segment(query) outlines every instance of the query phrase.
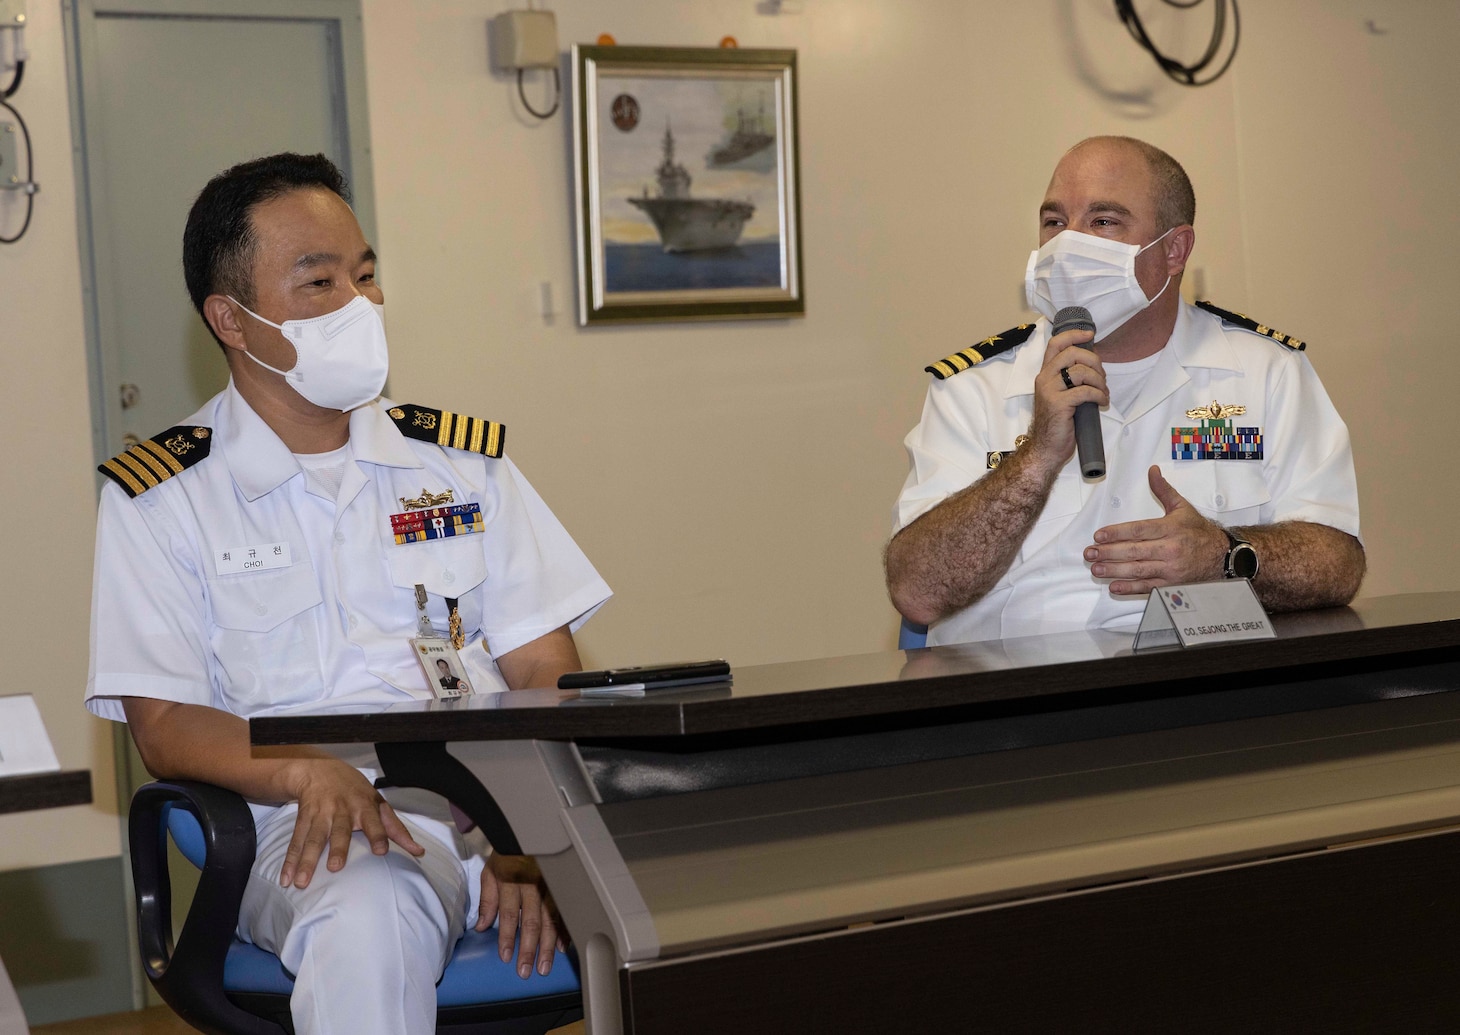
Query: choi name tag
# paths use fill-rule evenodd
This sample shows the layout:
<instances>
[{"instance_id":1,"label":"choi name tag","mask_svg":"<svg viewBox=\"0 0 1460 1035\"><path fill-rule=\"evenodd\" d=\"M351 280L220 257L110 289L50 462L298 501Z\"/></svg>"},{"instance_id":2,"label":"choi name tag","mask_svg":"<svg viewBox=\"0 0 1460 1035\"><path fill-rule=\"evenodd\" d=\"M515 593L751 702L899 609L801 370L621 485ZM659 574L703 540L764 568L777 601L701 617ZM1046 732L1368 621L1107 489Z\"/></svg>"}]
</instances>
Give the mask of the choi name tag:
<instances>
[{"instance_id":1,"label":"choi name tag","mask_svg":"<svg viewBox=\"0 0 1460 1035\"><path fill-rule=\"evenodd\" d=\"M215 551L216 570L218 575L224 575L288 567L292 565L289 543L272 543L252 546L231 547Z\"/></svg>"}]
</instances>

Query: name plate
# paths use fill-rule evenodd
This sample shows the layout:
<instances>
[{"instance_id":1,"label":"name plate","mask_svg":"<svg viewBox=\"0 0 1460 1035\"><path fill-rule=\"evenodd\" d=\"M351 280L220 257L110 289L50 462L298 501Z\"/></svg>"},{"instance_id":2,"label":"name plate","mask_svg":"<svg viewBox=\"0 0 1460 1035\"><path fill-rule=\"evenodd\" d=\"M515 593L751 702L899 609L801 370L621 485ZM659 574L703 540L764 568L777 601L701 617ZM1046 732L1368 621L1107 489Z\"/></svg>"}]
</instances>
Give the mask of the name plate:
<instances>
[{"instance_id":1,"label":"name plate","mask_svg":"<svg viewBox=\"0 0 1460 1035\"><path fill-rule=\"evenodd\" d=\"M44 726L34 698L30 693L0 697L0 777L40 772L60 771L60 765Z\"/></svg>"},{"instance_id":2,"label":"name plate","mask_svg":"<svg viewBox=\"0 0 1460 1035\"><path fill-rule=\"evenodd\" d=\"M1233 641L1275 637L1270 620L1247 579L1224 579L1218 581L1158 588L1151 593L1136 636L1134 650L1173 646L1187 647Z\"/></svg>"}]
</instances>

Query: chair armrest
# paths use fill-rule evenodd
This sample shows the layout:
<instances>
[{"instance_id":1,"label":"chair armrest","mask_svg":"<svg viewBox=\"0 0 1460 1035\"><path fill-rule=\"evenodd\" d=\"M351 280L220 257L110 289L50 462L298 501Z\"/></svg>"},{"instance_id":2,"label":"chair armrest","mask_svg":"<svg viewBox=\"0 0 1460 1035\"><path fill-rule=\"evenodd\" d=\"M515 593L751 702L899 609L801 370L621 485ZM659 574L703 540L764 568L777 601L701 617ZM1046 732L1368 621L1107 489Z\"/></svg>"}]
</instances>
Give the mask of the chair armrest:
<instances>
[{"instance_id":1,"label":"chair armrest","mask_svg":"<svg viewBox=\"0 0 1460 1035\"><path fill-rule=\"evenodd\" d=\"M133 797L129 817L130 848L141 954L148 977L164 1000L181 1017L202 1031L241 1035L278 1035L281 1028L234 1006L225 996L223 982L224 962L235 935L240 905L257 848L252 815L245 801L236 793L208 784L191 781L158 781L141 787ZM165 808L168 804L191 811L197 818L206 844L206 859L189 912L174 948L171 927L171 889L167 866Z\"/></svg>"},{"instance_id":2,"label":"chair armrest","mask_svg":"<svg viewBox=\"0 0 1460 1035\"><path fill-rule=\"evenodd\" d=\"M480 827L495 851L507 855L522 855L518 840L493 796L464 764L448 752L444 742L382 742L374 745L384 776L375 782L377 787L415 787L439 794L458 807Z\"/></svg>"}]
</instances>

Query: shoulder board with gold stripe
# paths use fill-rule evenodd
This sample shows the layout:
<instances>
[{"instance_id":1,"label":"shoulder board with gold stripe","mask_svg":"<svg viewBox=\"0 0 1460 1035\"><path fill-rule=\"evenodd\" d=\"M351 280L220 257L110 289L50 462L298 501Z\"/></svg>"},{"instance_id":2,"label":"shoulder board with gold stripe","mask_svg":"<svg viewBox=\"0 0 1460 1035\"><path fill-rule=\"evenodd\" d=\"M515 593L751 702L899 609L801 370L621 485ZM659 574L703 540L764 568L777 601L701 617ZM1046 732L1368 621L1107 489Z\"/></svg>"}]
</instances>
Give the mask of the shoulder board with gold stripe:
<instances>
[{"instance_id":1,"label":"shoulder board with gold stripe","mask_svg":"<svg viewBox=\"0 0 1460 1035\"><path fill-rule=\"evenodd\" d=\"M389 409L388 413L402 434L413 439L452 448L480 453L493 458L500 458L503 453L505 438L505 427L499 423L446 411L409 404L403 404Z\"/></svg>"},{"instance_id":2,"label":"shoulder board with gold stripe","mask_svg":"<svg viewBox=\"0 0 1460 1035\"><path fill-rule=\"evenodd\" d=\"M1259 323L1243 314L1223 309L1207 301L1197 301L1196 306L1218 317L1224 321L1261 335L1269 337L1291 350L1302 351L1306 350L1306 342Z\"/></svg>"},{"instance_id":3,"label":"shoulder board with gold stripe","mask_svg":"<svg viewBox=\"0 0 1460 1035\"><path fill-rule=\"evenodd\" d=\"M980 362L1023 344L1033 332L1035 323L1021 325L996 335L992 335L971 346L957 352L924 368L938 379L942 380L968 369Z\"/></svg>"},{"instance_id":4,"label":"shoulder board with gold stripe","mask_svg":"<svg viewBox=\"0 0 1460 1035\"><path fill-rule=\"evenodd\" d=\"M133 499L201 461L209 455L211 444L211 428L195 426L176 426L159 435L134 445L124 452L102 463L97 469L120 486Z\"/></svg>"}]
</instances>

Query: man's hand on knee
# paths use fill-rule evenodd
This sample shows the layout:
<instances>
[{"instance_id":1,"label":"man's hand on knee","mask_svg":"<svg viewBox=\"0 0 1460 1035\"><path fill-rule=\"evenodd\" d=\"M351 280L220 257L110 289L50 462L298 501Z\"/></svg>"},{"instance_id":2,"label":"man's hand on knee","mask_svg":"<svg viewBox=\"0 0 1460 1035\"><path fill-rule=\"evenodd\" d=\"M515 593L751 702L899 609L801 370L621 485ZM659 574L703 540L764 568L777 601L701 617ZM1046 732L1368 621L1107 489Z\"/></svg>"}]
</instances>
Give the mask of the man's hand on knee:
<instances>
[{"instance_id":1,"label":"man's hand on knee","mask_svg":"<svg viewBox=\"0 0 1460 1035\"><path fill-rule=\"evenodd\" d=\"M422 856L425 850L418 844L387 802L358 770L334 759L300 760L297 798L298 815L280 874L280 886L304 888L310 883L320 856L328 848L327 869L334 873L345 866L351 835L358 829L366 835L374 855L385 855L392 841L414 856Z\"/></svg>"},{"instance_id":2,"label":"man's hand on knee","mask_svg":"<svg viewBox=\"0 0 1460 1035\"><path fill-rule=\"evenodd\" d=\"M521 937L517 968L519 976L526 979L532 972L535 958L537 972L546 976L552 969L555 951L565 948L561 924L535 861L529 856L514 856L492 853L482 871L480 905L475 930L484 932L495 919L499 927L499 953L504 962L510 961L519 930Z\"/></svg>"}]
</instances>

